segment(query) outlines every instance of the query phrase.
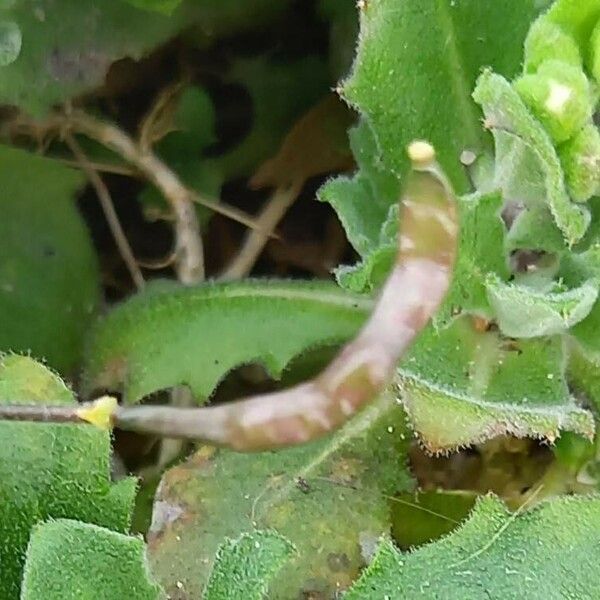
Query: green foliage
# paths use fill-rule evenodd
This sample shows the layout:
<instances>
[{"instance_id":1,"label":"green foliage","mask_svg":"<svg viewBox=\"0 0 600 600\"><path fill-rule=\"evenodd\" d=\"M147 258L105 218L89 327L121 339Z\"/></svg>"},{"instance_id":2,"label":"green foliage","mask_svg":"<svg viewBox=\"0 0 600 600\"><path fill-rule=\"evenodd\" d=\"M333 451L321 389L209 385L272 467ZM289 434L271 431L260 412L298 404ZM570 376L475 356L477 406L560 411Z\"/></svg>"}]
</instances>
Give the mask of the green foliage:
<instances>
[{"instance_id":1,"label":"green foliage","mask_svg":"<svg viewBox=\"0 0 600 600\"><path fill-rule=\"evenodd\" d=\"M169 14L181 3L181 0L124 0L134 6L144 9Z\"/></svg>"},{"instance_id":2,"label":"green foliage","mask_svg":"<svg viewBox=\"0 0 600 600\"><path fill-rule=\"evenodd\" d=\"M92 427L67 424L20 423L2 421L0 425L0 438L3 442L0 448L0 537L3 541L0 563L0 597L8 599L18 597L25 552L33 525L52 517L77 519L123 532L128 530L136 485L135 479L129 478L112 485L109 478L110 439L107 433ZM28 357L7 356L3 358L0 367L0 401L15 403L43 402L49 404L71 404L76 401L58 377Z\"/></svg>"},{"instance_id":3,"label":"green foliage","mask_svg":"<svg viewBox=\"0 0 600 600\"><path fill-rule=\"evenodd\" d=\"M57 405L72 404L74 400L72 392L60 377L56 375L43 365L26 356L13 354L0 356L0 403L43 403L49 405Z\"/></svg>"},{"instance_id":4,"label":"green foliage","mask_svg":"<svg viewBox=\"0 0 600 600\"><path fill-rule=\"evenodd\" d=\"M378 140L383 166L393 173L401 173L408 168L404 148L414 138L428 138L435 146L442 163L454 184L461 193L467 189L467 181L458 159L464 148L479 153L485 149L486 142L477 111L470 98L473 84L482 65L492 65L499 71L511 76L518 68L522 57L519 40L523 40L535 11L534 2L524 1L517 4L505 1L485 5L475 0L457 3L428 1L421 4L417 12L408 4L379 0L372 0L361 14L361 33L352 75L342 85L343 96L357 107L373 128ZM497 28L498 21L504 23L503 34ZM411 66L411 77L405 77L407 65Z\"/></svg>"},{"instance_id":5,"label":"green foliage","mask_svg":"<svg viewBox=\"0 0 600 600\"><path fill-rule=\"evenodd\" d=\"M531 25L524 44L524 73L534 73L545 60L559 60L575 66L582 67L582 60L579 48L574 38L570 35L559 25L544 17L540 17Z\"/></svg>"},{"instance_id":6,"label":"green foliage","mask_svg":"<svg viewBox=\"0 0 600 600\"><path fill-rule=\"evenodd\" d=\"M118 2L0 0L0 96L2 141L62 157L64 130L53 125L53 109L101 112L124 128L134 141L146 142L189 189L215 199L233 196L287 140L290 152L307 153L289 130L309 108L318 106L355 51L352 69L336 90L359 114L348 135L357 171L330 179L317 194L335 210L359 261L334 269L338 284L276 280L202 284L189 288L157 281L132 298L115 272L96 223L92 223L101 262L74 203L85 178L59 161L0 145L0 404L74 405L76 395L53 371L21 352L43 360L62 374L73 375L74 389L88 396L100 388L123 393L124 402L135 403L155 392L184 385L203 403L233 368L255 362L288 385L321 367L324 355L355 334L373 305L370 295L382 285L398 252L398 202L407 168L405 146L415 137L432 141L457 193L461 240L451 288L441 309L398 367L395 386L332 436L296 448L248 455L205 447L163 475L155 500L148 550L153 572L171 598L261 598L332 597L346 591L345 599L597 597L599 498L555 498L511 514L495 496L479 499L463 524L474 494L444 490L413 495L407 460L409 441L406 416L424 448L442 454L504 434L555 442L554 461L543 475L542 495L598 490L598 452L594 418L600 405L600 145L600 133L593 119L600 97L600 0L556 0L542 15L540 0L421 0L368 0L359 2L360 26L357 48L354 5L344 0L320 0L311 14L315 46L301 55L291 31L304 13L298 4L268 0L122 0ZM128 536L136 483L133 478L110 482L110 435L89 426L0 421L0 598L163 598L146 565L143 540ZM139 200L145 216L170 222L172 208L111 145L74 131L113 195L120 216L131 210L121 198ZM211 275L236 248L236 230L212 228L208 210L198 207ZM125 301L89 328L98 299L100 261L104 284ZM168 82L182 86L153 123L143 119ZM137 257L164 250L162 240L141 240L125 227ZM270 185L294 174L282 158L271 162ZM425 489L438 488L437 476L415 471ZM448 460L447 477L461 463ZM139 444L125 436L123 447Z\"/></svg>"},{"instance_id":7,"label":"green foliage","mask_svg":"<svg viewBox=\"0 0 600 600\"><path fill-rule=\"evenodd\" d=\"M53 161L0 145L0 204L2 208L0 229L0 351L30 352L61 372L70 373L77 367L80 358L84 334L88 326L98 299L98 274L97 261L88 232L75 206L75 194L84 181L79 174Z\"/></svg>"},{"instance_id":8,"label":"green foliage","mask_svg":"<svg viewBox=\"0 0 600 600\"><path fill-rule=\"evenodd\" d=\"M483 195L477 194L460 197L459 202L460 221L461 225L459 250L452 285L446 297L446 301L435 317L436 326L447 326L454 316L461 313L470 313L489 317L493 314L491 310L486 289L486 278L495 277L508 278L509 271L504 252L504 226L501 219L502 198L498 192Z\"/></svg>"},{"instance_id":9,"label":"green foliage","mask_svg":"<svg viewBox=\"0 0 600 600\"><path fill-rule=\"evenodd\" d=\"M500 329L507 337L526 338L557 335L565 332L588 316L598 296L598 283L594 280L588 280L578 287L563 291L548 291L540 292L523 286L506 284L495 278L490 278L487 283L488 297Z\"/></svg>"},{"instance_id":10,"label":"green foliage","mask_svg":"<svg viewBox=\"0 0 600 600\"><path fill-rule=\"evenodd\" d=\"M179 176L187 186L211 198L218 197L222 183L222 177L219 171L214 165L202 159L202 152L215 141L214 124L215 119L214 108L209 96L201 87L189 87L182 92L167 125L167 134L155 147L157 153ZM170 218L170 211L162 195L153 186L147 186L138 197L144 206L145 213L150 220L160 217ZM200 205L196 205L200 218L205 221L210 213Z\"/></svg>"},{"instance_id":11,"label":"green foliage","mask_svg":"<svg viewBox=\"0 0 600 600\"><path fill-rule=\"evenodd\" d=\"M581 68L570 66L559 60L546 60L539 65L536 73L524 75L514 82L514 87L533 114L544 126L554 142L561 143L571 138L590 119L592 111L591 92L587 79Z\"/></svg>"},{"instance_id":12,"label":"green foliage","mask_svg":"<svg viewBox=\"0 0 600 600\"><path fill-rule=\"evenodd\" d=\"M9 65L17 59L21 51L22 43L22 35L19 26L14 21L0 21L0 68Z\"/></svg>"},{"instance_id":13,"label":"green foliage","mask_svg":"<svg viewBox=\"0 0 600 600\"><path fill-rule=\"evenodd\" d=\"M266 594L269 582L274 575L293 554L295 548L287 539L275 533L267 531L263 532L259 531L253 533L243 534L235 540L225 540L217 551L213 568L203 596L204 600L261 600Z\"/></svg>"},{"instance_id":14,"label":"green foliage","mask_svg":"<svg viewBox=\"0 0 600 600\"><path fill-rule=\"evenodd\" d=\"M158 600L164 597L159 588L151 579L145 556L145 546L142 539L128 536L94 525L66 519L60 519L36 525L32 532L27 552L21 600L113 600L117 598L129 598L133 600Z\"/></svg>"},{"instance_id":15,"label":"green foliage","mask_svg":"<svg viewBox=\"0 0 600 600\"><path fill-rule=\"evenodd\" d=\"M566 357L564 345L559 337L544 337L531 340L505 341L496 332L478 332L468 317L455 321L446 330L438 331L431 328L422 335L401 365L398 380L401 396L417 433L428 448L435 452L446 451L507 433L519 437L529 436L555 440L561 429L573 431L589 437L593 436L594 426L592 415L578 407L568 390L564 371Z\"/></svg>"},{"instance_id":16,"label":"green foliage","mask_svg":"<svg viewBox=\"0 0 600 600\"><path fill-rule=\"evenodd\" d=\"M475 502L477 495L471 492L439 490L441 491L418 491L414 493L405 493L397 495L392 505L393 538L402 549L410 549L441 537L451 532L467 517Z\"/></svg>"},{"instance_id":17,"label":"green foliage","mask_svg":"<svg viewBox=\"0 0 600 600\"><path fill-rule=\"evenodd\" d=\"M372 562L346 597L350 600L372 600L384 598L443 598L449 600L474 600L484 597L501 600L526 597L539 598L591 598L597 595L597 563L600 558L595 540L600 524L600 500L596 497L563 498L547 501L525 512L510 513L495 496L487 496L478 501L468 521L457 530L440 540L407 553L399 553L390 542L383 542Z\"/></svg>"},{"instance_id":18,"label":"green foliage","mask_svg":"<svg viewBox=\"0 0 600 600\"><path fill-rule=\"evenodd\" d=\"M134 402L155 391L183 384L188 384L199 400L207 399L223 376L236 366L255 361L262 362L272 377L279 377L289 361L304 350L326 344L337 344L352 336L362 323L371 304L368 300L345 293L335 286L323 283L261 281L240 283L207 284L191 288L156 289L135 297L116 309L98 324L92 337L86 363L85 377L87 390L98 388L123 388L127 402Z\"/></svg>"},{"instance_id":19,"label":"green foliage","mask_svg":"<svg viewBox=\"0 0 600 600\"><path fill-rule=\"evenodd\" d=\"M546 18L550 21L557 24L570 34L580 47L583 56L587 56L587 45L593 30L600 16L600 2L597 0L585 0L581 2L574 0L559 0L554 2L546 14Z\"/></svg>"},{"instance_id":20,"label":"green foliage","mask_svg":"<svg viewBox=\"0 0 600 600\"><path fill-rule=\"evenodd\" d=\"M149 533L149 548L152 567L167 593L176 594L178 580L191 597L200 597L218 549L224 538L234 538L255 528L273 530L292 542L298 552L284 566L270 585L268 599L285 599L304 594L321 594L327 597L337 590L347 588L366 561L363 552L390 528L388 495L412 486L404 465L407 440L404 422L405 416L392 397L387 393L334 435L329 438L296 448L258 454L243 454L227 451L201 450L184 464L167 472L163 478L155 502L153 524Z\"/></svg>"},{"instance_id":21,"label":"green foliage","mask_svg":"<svg viewBox=\"0 0 600 600\"><path fill-rule=\"evenodd\" d=\"M392 250L389 238L384 233L389 207L397 202L399 190L398 178L407 168L405 147L413 138L425 138L433 142L444 165L458 191L468 190L468 180L459 158L464 149L478 155L488 150L489 143L480 125L479 114L470 96L481 66L490 65L509 76L517 72L521 59L520 43L535 12L535 2L527 0L515 7L513 3L502 1L487 6L475 1L455 3L426 2L416 12L408 5L382 0L370 1L361 15L361 34L352 73L340 88L343 97L358 109L363 118L357 128L350 133L352 149L360 170L351 178L343 177L331 181L320 190L319 197L334 206L351 242L364 260L357 266L339 268L336 274L341 285L357 292L371 291L381 284L391 265ZM493 23L506 23L505 34L500 33ZM412 65L409 77L405 77L407 65Z\"/></svg>"},{"instance_id":22,"label":"green foliage","mask_svg":"<svg viewBox=\"0 0 600 600\"><path fill-rule=\"evenodd\" d=\"M177 30L181 23L151 12L140 10L123 2L108 2L99 7L89 1L72 3L67 0L58 2L42 0L33 9L26 1L14 0L1 16L12 24L12 60L3 60L0 72L0 102L18 105L34 113L42 113L55 104L100 84L112 62L125 56L139 57L156 44L164 41ZM5 26L0 32L0 40L5 40L9 33ZM17 34L22 43L16 44ZM3 41L1 46L7 48L7 42Z\"/></svg>"},{"instance_id":23,"label":"green foliage","mask_svg":"<svg viewBox=\"0 0 600 600\"><path fill-rule=\"evenodd\" d=\"M600 189L600 177L599 173L600 157L600 133L595 125L587 124L571 139L558 149L561 162L571 197L575 201L586 201Z\"/></svg>"},{"instance_id":24,"label":"green foliage","mask_svg":"<svg viewBox=\"0 0 600 600\"><path fill-rule=\"evenodd\" d=\"M472 97L483 107L487 126L492 128L496 143L496 162L501 165L507 160L506 153L513 151L512 146L506 143L516 136L525 149L531 151L537 160L538 164L537 174L541 176L541 183L534 187L530 183L531 197L519 198L529 204L547 202L556 223L569 244L579 241L584 235L590 220L589 215L585 209L572 203L567 193L559 158L553 145L544 128L527 109L518 94L508 81L499 75L486 70L480 77ZM531 176L520 170L518 163L516 175L514 164L510 177L514 179L518 177L525 181L531 180ZM507 192L504 181L497 177L497 183L504 188L506 200L513 199Z\"/></svg>"},{"instance_id":25,"label":"green foliage","mask_svg":"<svg viewBox=\"0 0 600 600\"><path fill-rule=\"evenodd\" d=\"M326 66L317 56L309 56L286 62L282 62L266 56L238 60L226 74L227 83L244 87L250 96L253 115L252 127L239 143L211 163L213 168L228 178L251 176L256 167L275 153L285 135L296 119L318 101L329 84Z\"/></svg>"}]
</instances>

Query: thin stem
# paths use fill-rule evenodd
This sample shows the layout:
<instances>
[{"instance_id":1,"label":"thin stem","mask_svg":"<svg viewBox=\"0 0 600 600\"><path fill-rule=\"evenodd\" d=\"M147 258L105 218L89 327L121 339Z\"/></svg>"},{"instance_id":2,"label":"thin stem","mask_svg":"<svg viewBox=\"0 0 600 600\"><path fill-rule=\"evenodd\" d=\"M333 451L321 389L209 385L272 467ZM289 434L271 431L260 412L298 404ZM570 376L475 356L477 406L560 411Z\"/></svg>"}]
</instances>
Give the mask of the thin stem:
<instances>
[{"instance_id":1,"label":"thin stem","mask_svg":"<svg viewBox=\"0 0 600 600\"><path fill-rule=\"evenodd\" d=\"M269 233L273 231L298 196L301 186L296 185L288 188L278 188L268 200L256 222L259 228L248 232L241 249L231 263L219 277L223 280L241 279L249 274L269 239Z\"/></svg>"},{"instance_id":2,"label":"thin stem","mask_svg":"<svg viewBox=\"0 0 600 600\"><path fill-rule=\"evenodd\" d=\"M62 125L66 128L84 134L111 149L137 168L163 195L173 210L175 221L175 248L177 277L182 283L189 284L195 283L204 279L204 256L200 230L191 192L181 182L175 173L151 151L143 152L135 141L126 133L115 125L94 118L82 112L72 112L62 118Z\"/></svg>"},{"instance_id":3,"label":"thin stem","mask_svg":"<svg viewBox=\"0 0 600 600\"><path fill-rule=\"evenodd\" d=\"M66 142L82 169L86 174L91 184L95 190L112 234L120 254L128 269L136 287L139 291L145 287L145 281L136 261L135 257L120 222L107 186L89 161L81 147L75 138L70 132L66 132L64 137Z\"/></svg>"},{"instance_id":4,"label":"thin stem","mask_svg":"<svg viewBox=\"0 0 600 600\"><path fill-rule=\"evenodd\" d=\"M241 210L222 201L199 194L193 190L188 190L191 200L196 203L214 212L239 223L251 229L258 229L253 217ZM42 124L37 124L21 117L12 122L12 127L32 137L37 140L45 137L49 131L64 128L68 121L66 117L59 115L54 115L49 121ZM134 166L118 165L90 162L98 172L113 173L136 178L147 178L146 174ZM81 167L78 163L65 158L46 154L46 157L73 167ZM269 237L277 239L276 235L271 234ZM119 152L113 148L119 155ZM88 116L89 119L94 119Z\"/></svg>"},{"instance_id":5,"label":"thin stem","mask_svg":"<svg viewBox=\"0 0 600 600\"><path fill-rule=\"evenodd\" d=\"M138 171L125 165L102 163L95 162L88 159L88 163L96 172L120 175L133 178L139 177L140 175ZM79 161L74 160L58 156L54 156L50 154L46 154L45 157L56 161L71 167L81 169L82 167Z\"/></svg>"},{"instance_id":6,"label":"thin stem","mask_svg":"<svg viewBox=\"0 0 600 600\"><path fill-rule=\"evenodd\" d=\"M0 405L0 420L11 421L27 421L31 422L58 423L67 422L80 423L84 422L77 412L78 406L50 406L35 404L29 405Z\"/></svg>"}]
</instances>

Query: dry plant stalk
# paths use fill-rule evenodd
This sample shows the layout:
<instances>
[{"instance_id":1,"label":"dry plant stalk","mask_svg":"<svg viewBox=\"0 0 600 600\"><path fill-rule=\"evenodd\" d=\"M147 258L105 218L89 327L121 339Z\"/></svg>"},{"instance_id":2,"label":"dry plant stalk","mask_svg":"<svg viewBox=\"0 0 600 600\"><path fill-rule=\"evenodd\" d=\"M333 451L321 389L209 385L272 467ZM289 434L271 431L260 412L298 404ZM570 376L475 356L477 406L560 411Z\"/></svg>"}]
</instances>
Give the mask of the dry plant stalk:
<instances>
[{"instance_id":1,"label":"dry plant stalk","mask_svg":"<svg viewBox=\"0 0 600 600\"><path fill-rule=\"evenodd\" d=\"M110 414L106 418L101 400L75 407L0 406L0 419L51 420L54 412L57 420L88 421L98 424L97 414L102 412L104 421L125 430L201 441L242 451L256 451L304 443L336 430L382 391L392 379L397 363L416 336L425 326L442 301L450 284L457 249L458 231L456 205L449 183L435 160L433 147L424 142L413 142L408 149L413 166L402 197L398 258L383 288L372 315L354 340L348 343L322 373L312 380L283 391L260 395L213 407L199 408L182 408L167 406L118 407L114 401L107 409Z\"/></svg>"},{"instance_id":2,"label":"dry plant stalk","mask_svg":"<svg viewBox=\"0 0 600 600\"><path fill-rule=\"evenodd\" d=\"M137 289L142 290L146 285L142 274L117 215L109 190L101 177L90 162L79 144L71 133L67 132L65 136L65 140L83 171L87 176L90 183L95 191L117 247Z\"/></svg>"},{"instance_id":3,"label":"dry plant stalk","mask_svg":"<svg viewBox=\"0 0 600 600\"><path fill-rule=\"evenodd\" d=\"M191 192L183 185L175 174L150 150L144 151L132 138L119 128L109 123L98 120L82 112L71 112L64 118L63 127L84 134L116 152L145 175L148 180L161 192L173 211L175 224L175 263L178 280L185 284L196 283L204 279L204 257L199 225Z\"/></svg>"}]
</instances>

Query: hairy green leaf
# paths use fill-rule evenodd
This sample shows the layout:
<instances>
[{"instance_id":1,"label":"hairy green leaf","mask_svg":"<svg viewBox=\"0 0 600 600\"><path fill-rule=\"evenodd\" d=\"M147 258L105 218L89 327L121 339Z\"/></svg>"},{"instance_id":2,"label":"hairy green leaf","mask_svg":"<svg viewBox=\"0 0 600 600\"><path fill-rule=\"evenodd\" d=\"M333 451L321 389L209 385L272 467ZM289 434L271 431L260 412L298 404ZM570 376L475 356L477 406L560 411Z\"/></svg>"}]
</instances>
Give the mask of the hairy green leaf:
<instances>
[{"instance_id":1,"label":"hairy green leaf","mask_svg":"<svg viewBox=\"0 0 600 600\"><path fill-rule=\"evenodd\" d=\"M475 493L471 492L448 490L420 491L412 493L408 492L397 496L392 504L393 538L398 546L403 549L409 549L414 547L439 538L449 533L461 524L472 508L477 497Z\"/></svg>"},{"instance_id":2,"label":"hairy green leaf","mask_svg":"<svg viewBox=\"0 0 600 600\"><path fill-rule=\"evenodd\" d=\"M546 14L546 18L550 21L558 25L571 35L578 43L583 56L587 56L587 45L595 25L600 17L600 2L597 0L559 0L554 2Z\"/></svg>"},{"instance_id":3,"label":"hairy green leaf","mask_svg":"<svg viewBox=\"0 0 600 600\"><path fill-rule=\"evenodd\" d=\"M569 356L568 370L569 382L574 392L583 396L598 409L600 408L600 357L591 355L575 343L571 345Z\"/></svg>"},{"instance_id":4,"label":"hairy green leaf","mask_svg":"<svg viewBox=\"0 0 600 600\"><path fill-rule=\"evenodd\" d=\"M555 143L561 143L568 140L590 120L592 113L592 96L590 86L586 76L580 66L571 66L560 60L545 60L534 74L526 74L514 81L513 86L525 104L533 114L542 124Z\"/></svg>"},{"instance_id":5,"label":"hairy green leaf","mask_svg":"<svg viewBox=\"0 0 600 600\"><path fill-rule=\"evenodd\" d=\"M396 258L398 252L396 243L389 243L378 247L372 252L361 262L352 266L341 266L334 270L338 282L343 288L356 293L369 293L380 288L388 276Z\"/></svg>"},{"instance_id":6,"label":"hairy green leaf","mask_svg":"<svg viewBox=\"0 0 600 600\"><path fill-rule=\"evenodd\" d=\"M195 287L151 291L133 298L117 308L97 325L92 337L85 370L86 389L103 388L124 388L126 401L133 402L152 392L186 383L200 400L208 398L222 377L236 365L257 361L263 363L272 377L278 377L291 359L304 350L319 345L339 343L351 337L362 323L371 305L370 301L346 293L331 284L264 280L244 283L208 284Z\"/></svg>"},{"instance_id":7,"label":"hairy green leaf","mask_svg":"<svg viewBox=\"0 0 600 600\"><path fill-rule=\"evenodd\" d=\"M529 23L536 12L535 2L527 0L516 5L506 1L483 3L471 0L463 2L428 1L415 6L390 0L377 0L366 3L361 16L361 35L352 74L341 87L342 95L359 110L363 118L358 127L351 132L352 148L360 171L351 179L344 177L329 181L318 195L334 207L353 245L364 260L355 267L343 267L336 274L341 285L357 292L370 291L378 287L391 263L389 259L391 251L380 238L380 231L388 215L386 210L398 200L400 179L407 167L405 147L412 139L423 138L433 142L443 165L460 193L471 186L459 159L464 149L477 155L486 150L488 145L471 92L481 66L491 65L501 73L513 75L520 66L520 41L524 39ZM492 24L503 22L508 28L501 31ZM474 301L485 296L473 290ZM500 256L490 255L489 260L502 260ZM498 228L499 222L490 226L491 231ZM497 240L498 229L489 242Z\"/></svg>"},{"instance_id":8,"label":"hairy green leaf","mask_svg":"<svg viewBox=\"0 0 600 600\"><path fill-rule=\"evenodd\" d=\"M600 330L600 302L597 302L592 309L586 319L576 325L571 332L581 345L587 355L596 359L600 358L600 337L598 333Z\"/></svg>"},{"instance_id":9,"label":"hairy green leaf","mask_svg":"<svg viewBox=\"0 0 600 600\"><path fill-rule=\"evenodd\" d=\"M40 0L34 7L22 0L14 0L2 16L17 26L23 41L20 51L13 61L0 67L0 102L17 105L32 113L43 113L53 105L100 84L112 62L125 56L138 58L156 44L164 41L181 26L181 20L172 20L156 13L140 10L123 2L109 2L98 6L89 0L79 2Z\"/></svg>"},{"instance_id":10,"label":"hairy green leaf","mask_svg":"<svg viewBox=\"0 0 600 600\"><path fill-rule=\"evenodd\" d=\"M294 547L287 539L276 533L268 531L257 531L250 533L246 533L234 540L227 540L223 542L216 553L215 562L203 596L204 600L261 600L266 597L266 593L271 579L282 566L294 553Z\"/></svg>"},{"instance_id":11,"label":"hairy green leaf","mask_svg":"<svg viewBox=\"0 0 600 600\"><path fill-rule=\"evenodd\" d=\"M74 400L73 393L65 384L62 379L40 363L35 361L29 357L13 354L8 355L0 355L0 403L12 404L27 403L43 403L49 405L71 404Z\"/></svg>"},{"instance_id":12,"label":"hairy green leaf","mask_svg":"<svg viewBox=\"0 0 600 600\"><path fill-rule=\"evenodd\" d=\"M584 127L570 140L558 148L560 158L564 171L570 194L574 201L586 201L600 190L600 174L599 170L600 162L600 132L592 121Z\"/></svg>"},{"instance_id":13,"label":"hairy green leaf","mask_svg":"<svg viewBox=\"0 0 600 600\"><path fill-rule=\"evenodd\" d=\"M552 252L563 252L567 248L563 234L556 224L546 199L546 179L539 159L532 147L517 135L501 130L494 130L496 150L493 181L494 187L501 189L504 202L503 210L507 224L506 246L509 251L516 249L537 250Z\"/></svg>"},{"instance_id":14,"label":"hairy green leaf","mask_svg":"<svg viewBox=\"0 0 600 600\"><path fill-rule=\"evenodd\" d=\"M0 351L28 352L62 372L72 372L80 358L83 338L98 299L98 271L97 262L88 232L75 206L74 195L83 182L81 175L54 161L0 145L0 301Z\"/></svg>"},{"instance_id":15,"label":"hairy green leaf","mask_svg":"<svg viewBox=\"0 0 600 600\"><path fill-rule=\"evenodd\" d=\"M496 159L501 165L505 159L503 153L507 151L505 139L509 135L516 136L531 151L538 161L538 170L543 176L544 187L538 185L539 202L547 202L555 221L569 244L573 244L582 238L589 224L590 218L589 212L585 208L571 202L566 190L561 164L552 142L543 127L527 109L513 86L501 76L486 70L479 78L472 97L482 106L485 116L485 124L493 131L496 142ZM519 200L506 194L506 188L502 186L505 191L505 200ZM499 179L499 185L504 183Z\"/></svg>"},{"instance_id":16,"label":"hairy green leaf","mask_svg":"<svg viewBox=\"0 0 600 600\"><path fill-rule=\"evenodd\" d=\"M571 65L581 67L583 63L580 50L575 39L559 25L553 22L543 14L531 26L526 38L524 48L524 73L534 73L545 60L561 60Z\"/></svg>"},{"instance_id":17,"label":"hairy green leaf","mask_svg":"<svg viewBox=\"0 0 600 600\"><path fill-rule=\"evenodd\" d=\"M476 194L460 197L458 201L460 220L460 239L458 256L453 276L453 281L444 303L434 318L436 325L445 327L456 313L471 313L488 316L492 315L486 293L485 279L491 275L508 278L508 269L504 249L504 226L501 219L502 198L498 192L485 195Z\"/></svg>"},{"instance_id":18,"label":"hairy green leaf","mask_svg":"<svg viewBox=\"0 0 600 600\"><path fill-rule=\"evenodd\" d=\"M60 519L35 525L27 550L21 600L115 600L120 597L135 600L158 600L164 596L157 584L152 581L146 559L143 539L124 535L96 525L65 519Z\"/></svg>"},{"instance_id":19,"label":"hairy green leaf","mask_svg":"<svg viewBox=\"0 0 600 600\"><path fill-rule=\"evenodd\" d=\"M578 287L564 291L554 291L542 292L520 285L507 284L494 277L489 277L486 284L488 297L501 331L507 336L519 338L528 338L561 334L587 317L596 301L598 294L598 282L590 279Z\"/></svg>"},{"instance_id":20,"label":"hairy green leaf","mask_svg":"<svg viewBox=\"0 0 600 600\"><path fill-rule=\"evenodd\" d=\"M367 122L363 120L349 132L351 148L359 170L352 178L339 177L328 182L319 190L319 199L330 203L338 215L350 242L360 255L364 257L379 246L382 226L388 216L390 207L396 205L400 191L398 178L384 169L379 156L379 151L374 134ZM397 215L395 223L397 229Z\"/></svg>"},{"instance_id":21,"label":"hairy green leaf","mask_svg":"<svg viewBox=\"0 0 600 600\"><path fill-rule=\"evenodd\" d=\"M439 331L432 328L423 333L400 367L398 381L401 395L415 429L426 446L434 452L447 451L507 433L519 437L529 436L554 440L562 430L571 430L591 438L594 431L594 423L591 414L577 406L571 397L565 381L565 351L563 341L556 336L529 340L504 341L496 332L478 332L467 317L453 322L449 328Z\"/></svg>"},{"instance_id":22,"label":"hairy green leaf","mask_svg":"<svg viewBox=\"0 0 600 600\"><path fill-rule=\"evenodd\" d=\"M492 65L498 72L512 75L518 70L521 59L521 42L536 11L535 1L482 3L475 0L460 2L426 0L417 7L410 3L398 3L393 0L370 0L361 14L361 33L352 75L342 86L344 97L357 107L372 126L380 147L384 165L392 172L402 173L407 166L404 148L411 139L426 138L438 149L440 160L459 192L464 192L468 186L459 158L462 151L467 148L477 153L483 150L486 144L476 108L469 95L481 66ZM501 31L497 26L498 21L505 24Z\"/></svg>"},{"instance_id":23,"label":"hairy green leaf","mask_svg":"<svg viewBox=\"0 0 600 600\"><path fill-rule=\"evenodd\" d=\"M597 232L595 232L588 249L580 253L571 253L562 258L560 274L569 285L579 285L588 278L594 278L596 285L600 276L600 247L598 243ZM600 301L597 300L586 318L574 326L570 331L573 337L577 340L579 349L586 355L587 359L596 362L600 359L600 338L598 334L600 325Z\"/></svg>"},{"instance_id":24,"label":"hairy green leaf","mask_svg":"<svg viewBox=\"0 0 600 600\"><path fill-rule=\"evenodd\" d=\"M598 586L597 565L600 558L600 550L596 541L600 531L600 499L596 497L555 498L525 512L510 513L499 499L489 495L478 501L468 521L445 538L407 553L399 553L390 542L382 543L373 561L345 598L349 600L374 600L404 598L419 599L442 598L448 600L478 600L483 597L498 600L513 598L594 598L597 594Z\"/></svg>"},{"instance_id":25,"label":"hairy green leaf","mask_svg":"<svg viewBox=\"0 0 600 600\"><path fill-rule=\"evenodd\" d=\"M328 597L349 586L363 565L371 547L380 535L390 531L388 495L411 486L404 464L408 437L405 431L405 415L390 394L385 394L331 437L292 449L248 455L227 451L201 450L186 463L167 472L163 478L155 501L153 523L148 536L150 556L154 571L168 593L176 594L177 582L181 582L189 597L200 598L218 548L225 538L233 538L257 528L273 530L290 540L297 549L297 554L285 564L270 586L267 598L275 600L314 595Z\"/></svg>"},{"instance_id":26,"label":"hairy green leaf","mask_svg":"<svg viewBox=\"0 0 600 600\"><path fill-rule=\"evenodd\" d=\"M0 422L0 438L3 442L0 448L0 538L3 542L0 558L0 598L18 598L25 551L33 525L50 517L66 517L93 523L123 532L128 530L136 487L134 478L125 479L116 484L111 484L109 476L110 439L108 433L89 426L66 424ZM14 403L74 404L75 399L58 377L28 357L6 356L0 363L0 401Z\"/></svg>"}]
</instances>

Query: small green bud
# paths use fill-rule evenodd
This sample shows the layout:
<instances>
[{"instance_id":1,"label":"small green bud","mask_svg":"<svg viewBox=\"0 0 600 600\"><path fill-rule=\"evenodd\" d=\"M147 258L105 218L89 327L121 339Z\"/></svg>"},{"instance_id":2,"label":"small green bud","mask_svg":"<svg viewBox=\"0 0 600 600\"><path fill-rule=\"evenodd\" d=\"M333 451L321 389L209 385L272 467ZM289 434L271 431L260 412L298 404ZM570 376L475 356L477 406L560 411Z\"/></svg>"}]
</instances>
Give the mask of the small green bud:
<instances>
[{"instance_id":1,"label":"small green bud","mask_svg":"<svg viewBox=\"0 0 600 600\"><path fill-rule=\"evenodd\" d=\"M593 123L589 123L572 138L560 146L558 150L570 195L573 200L579 202L584 202L597 193L600 186L600 133Z\"/></svg>"},{"instance_id":2,"label":"small green bud","mask_svg":"<svg viewBox=\"0 0 600 600\"><path fill-rule=\"evenodd\" d=\"M515 89L532 112L543 124L554 142L559 143L566 141L576 133L592 116L592 95L588 80L582 69L557 60L550 60L541 63L536 73L524 75L514 82Z\"/></svg>"},{"instance_id":3,"label":"small green bud","mask_svg":"<svg viewBox=\"0 0 600 600\"><path fill-rule=\"evenodd\" d=\"M544 61L555 59L562 61L576 67L582 67L582 60L578 45L573 37L556 24L542 16L533 23L525 40L524 53L524 73L534 73Z\"/></svg>"},{"instance_id":4,"label":"small green bud","mask_svg":"<svg viewBox=\"0 0 600 600\"><path fill-rule=\"evenodd\" d=\"M592 31L596 23L600 17L600 0L557 0L551 6L546 15L547 19L561 26L563 30L571 34L579 46L582 53L584 53Z\"/></svg>"}]
</instances>

